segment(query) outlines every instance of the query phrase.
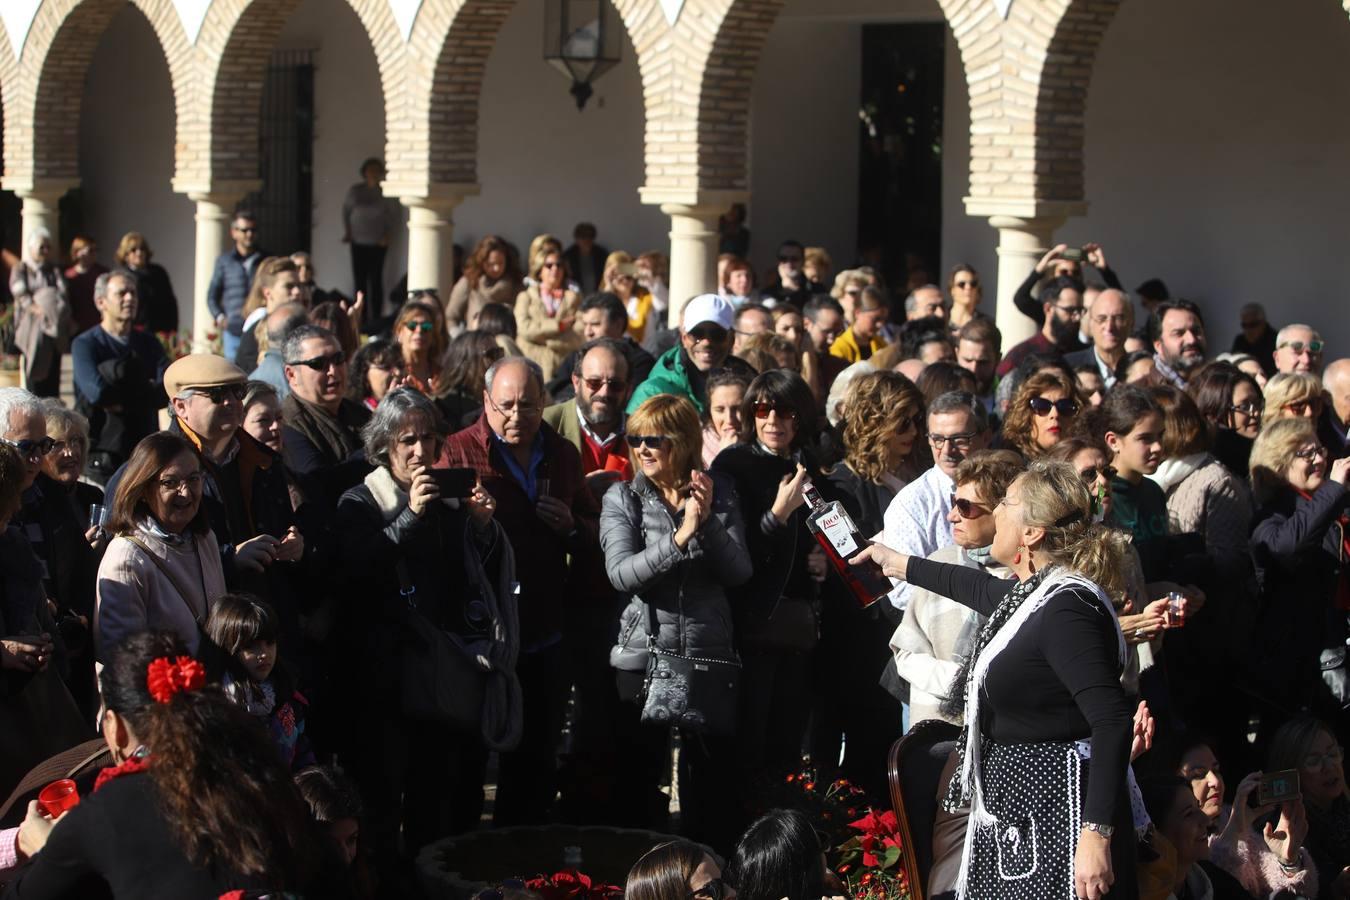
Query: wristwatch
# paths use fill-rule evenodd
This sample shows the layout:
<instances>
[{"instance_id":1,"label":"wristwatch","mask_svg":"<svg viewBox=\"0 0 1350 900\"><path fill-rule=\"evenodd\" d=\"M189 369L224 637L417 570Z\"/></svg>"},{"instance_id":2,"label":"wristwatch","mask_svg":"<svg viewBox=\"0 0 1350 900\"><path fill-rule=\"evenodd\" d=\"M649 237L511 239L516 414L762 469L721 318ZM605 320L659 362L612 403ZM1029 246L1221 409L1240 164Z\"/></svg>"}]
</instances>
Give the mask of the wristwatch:
<instances>
[{"instance_id":1,"label":"wristwatch","mask_svg":"<svg viewBox=\"0 0 1350 900\"><path fill-rule=\"evenodd\" d=\"M1115 827L1110 825L1105 825L1084 821L1082 827L1087 830L1095 832L1108 839L1112 837L1115 831Z\"/></svg>"}]
</instances>

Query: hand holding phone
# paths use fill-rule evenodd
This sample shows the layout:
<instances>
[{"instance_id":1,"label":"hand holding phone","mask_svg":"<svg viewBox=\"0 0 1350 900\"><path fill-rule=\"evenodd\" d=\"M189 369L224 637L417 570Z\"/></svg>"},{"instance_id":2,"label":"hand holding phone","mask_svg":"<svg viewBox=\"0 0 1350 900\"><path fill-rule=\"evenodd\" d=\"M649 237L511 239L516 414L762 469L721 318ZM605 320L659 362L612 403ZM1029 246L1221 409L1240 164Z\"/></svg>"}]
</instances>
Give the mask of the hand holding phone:
<instances>
[{"instance_id":1,"label":"hand holding phone","mask_svg":"<svg viewBox=\"0 0 1350 900\"><path fill-rule=\"evenodd\" d=\"M445 468L443 469L430 469L426 471L436 482L441 498L467 498L473 494L477 481L477 475L476 470L469 468Z\"/></svg>"}]
</instances>

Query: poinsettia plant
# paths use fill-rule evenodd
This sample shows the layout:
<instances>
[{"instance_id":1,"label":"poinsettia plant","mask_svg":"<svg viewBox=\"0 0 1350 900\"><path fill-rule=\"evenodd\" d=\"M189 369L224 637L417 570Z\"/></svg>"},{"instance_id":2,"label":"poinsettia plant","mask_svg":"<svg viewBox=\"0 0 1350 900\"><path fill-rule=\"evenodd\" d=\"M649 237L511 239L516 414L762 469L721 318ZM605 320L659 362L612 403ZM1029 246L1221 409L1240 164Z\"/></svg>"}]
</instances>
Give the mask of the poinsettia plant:
<instances>
[{"instance_id":1,"label":"poinsettia plant","mask_svg":"<svg viewBox=\"0 0 1350 900\"><path fill-rule=\"evenodd\" d=\"M620 887L595 881L589 876L575 869L564 869L549 875L541 874L524 882L526 889L535 892L544 900L617 900L623 893Z\"/></svg>"}]
</instances>

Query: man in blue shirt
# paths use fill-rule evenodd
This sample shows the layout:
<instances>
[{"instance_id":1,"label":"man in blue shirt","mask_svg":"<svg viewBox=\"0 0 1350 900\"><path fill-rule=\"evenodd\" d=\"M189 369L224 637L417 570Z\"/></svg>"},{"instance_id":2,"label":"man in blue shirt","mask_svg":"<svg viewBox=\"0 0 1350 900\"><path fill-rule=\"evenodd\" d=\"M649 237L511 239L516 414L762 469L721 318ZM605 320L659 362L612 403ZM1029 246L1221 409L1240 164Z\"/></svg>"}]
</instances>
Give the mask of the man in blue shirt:
<instances>
[{"instance_id":1,"label":"man in blue shirt","mask_svg":"<svg viewBox=\"0 0 1350 900\"><path fill-rule=\"evenodd\" d=\"M71 349L77 409L90 420L90 448L86 472L101 485L128 458L135 445L148 434L159 430L158 412L166 403L161 379L168 363L159 340L152 333L132 330L138 303L135 275L120 268L100 275L95 284L94 302L102 317L100 325L85 331L74 340Z\"/></svg>"},{"instance_id":2,"label":"man in blue shirt","mask_svg":"<svg viewBox=\"0 0 1350 900\"><path fill-rule=\"evenodd\" d=\"M222 330L223 356L230 361L235 358L242 332L243 320L242 311L247 299L255 271L264 256L256 243L257 219L251 212L237 211L230 229L234 247L217 257L207 296L208 308L215 318L217 327Z\"/></svg>"}]
</instances>

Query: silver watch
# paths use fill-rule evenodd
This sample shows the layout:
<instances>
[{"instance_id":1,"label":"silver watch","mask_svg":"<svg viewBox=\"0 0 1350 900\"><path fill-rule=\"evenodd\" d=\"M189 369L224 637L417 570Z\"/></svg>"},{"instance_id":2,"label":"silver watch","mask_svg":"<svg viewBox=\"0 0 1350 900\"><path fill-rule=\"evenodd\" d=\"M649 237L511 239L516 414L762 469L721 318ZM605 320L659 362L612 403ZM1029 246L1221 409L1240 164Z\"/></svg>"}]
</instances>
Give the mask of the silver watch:
<instances>
[{"instance_id":1,"label":"silver watch","mask_svg":"<svg viewBox=\"0 0 1350 900\"><path fill-rule=\"evenodd\" d=\"M1095 832L1108 839L1112 837L1115 831L1115 827L1110 825L1104 825L1086 821L1082 823L1084 829Z\"/></svg>"}]
</instances>

